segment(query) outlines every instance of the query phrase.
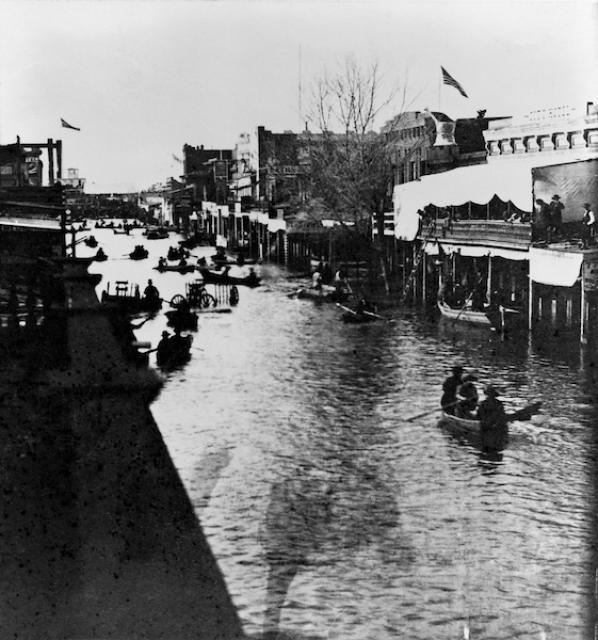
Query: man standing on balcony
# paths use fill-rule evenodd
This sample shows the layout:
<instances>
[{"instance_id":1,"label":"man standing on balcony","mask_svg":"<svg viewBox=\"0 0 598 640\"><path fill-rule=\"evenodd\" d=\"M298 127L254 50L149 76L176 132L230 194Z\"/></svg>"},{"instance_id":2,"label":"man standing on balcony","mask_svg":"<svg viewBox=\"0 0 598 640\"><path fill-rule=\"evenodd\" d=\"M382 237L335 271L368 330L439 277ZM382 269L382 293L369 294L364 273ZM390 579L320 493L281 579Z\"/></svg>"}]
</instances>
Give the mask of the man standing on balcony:
<instances>
[{"instance_id":1,"label":"man standing on balcony","mask_svg":"<svg viewBox=\"0 0 598 640\"><path fill-rule=\"evenodd\" d=\"M534 222L534 230L537 235L536 240L545 241L550 244L551 238L550 215L549 206L542 198L536 198L537 210Z\"/></svg>"},{"instance_id":2,"label":"man standing on balcony","mask_svg":"<svg viewBox=\"0 0 598 640\"><path fill-rule=\"evenodd\" d=\"M588 246L593 244L594 242L596 219L591 207L590 203L585 203L584 206L583 219L582 217L583 225L582 248L586 249Z\"/></svg>"},{"instance_id":3,"label":"man standing on balcony","mask_svg":"<svg viewBox=\"0 0 598 640\"><path fill-rule=\"evenodd\" d=\"M553 195L550 207L550 218L551 238L549 242L554 238L557 238L561 236L562 222L562 212L565 206L560 201L560 195Z\"/></svg>"}]
</instances>

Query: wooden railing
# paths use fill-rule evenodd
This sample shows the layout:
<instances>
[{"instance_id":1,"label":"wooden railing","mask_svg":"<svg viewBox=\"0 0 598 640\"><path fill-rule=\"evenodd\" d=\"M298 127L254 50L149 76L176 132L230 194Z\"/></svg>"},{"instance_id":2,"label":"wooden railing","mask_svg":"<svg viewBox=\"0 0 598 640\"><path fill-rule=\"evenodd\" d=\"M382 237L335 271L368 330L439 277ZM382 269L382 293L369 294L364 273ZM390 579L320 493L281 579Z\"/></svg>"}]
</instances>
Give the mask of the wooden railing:
<instances>
[{"instance_id":1,"label":"wooden railing","mask_svg":"<svg viewBox=\"0 0 598 640\"><path fill-rule=\"evenodd\" d=\"M528 248L532 240L531 223L511 223L503 221L487 220L450 221L449 219L442 219L423 225L419 235L420 239L427 236L448 242L487 246L492 246L523 250Z\"/></svg>"}]
</instances>

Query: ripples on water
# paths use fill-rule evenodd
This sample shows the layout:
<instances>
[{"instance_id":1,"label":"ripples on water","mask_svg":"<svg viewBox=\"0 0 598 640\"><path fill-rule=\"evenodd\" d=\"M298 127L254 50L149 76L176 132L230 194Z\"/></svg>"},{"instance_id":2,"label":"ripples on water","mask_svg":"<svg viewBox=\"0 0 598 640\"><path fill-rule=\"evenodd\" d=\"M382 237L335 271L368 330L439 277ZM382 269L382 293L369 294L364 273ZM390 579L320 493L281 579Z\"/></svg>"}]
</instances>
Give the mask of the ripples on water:
<instances>
[{"instance_id":1,"label":"ripples on water","mask_svg":"<svg viewBox=\"0 0 598 640\"><path fill-rule=\"evenodd\" d=\"M575 341L566 347L503 342L486 330L458 327L396 308L386 312L392 321L365 325L344 325L337 307L287 298L296 281L288 281L277 267L263 266L266 285L256 290L241 289L240 305L230 315L202 316L189 365L171 373L152 410L209 539L248 634L279 626L292 636L362 640L372 638L461 638L466 624L473 638L541 638L582 638L587 630L592 592L591 557L594 460L597 448L591 428L595 415L589 356L581 360ZM544 400L543 419L524 426L529 432L512 441L501 463L484 463L477 452L439 429L436 415L407 423L406 418L436 405L442 381L455 361L473 368L482 381L499 385L508 408L521 408L529 400ZM123 275L142 284L151 276L165 298L180 292L193 276L149 271L177 237L164 241L145 241L152 257L144 262L112 261L91 267L111 281ZM93 231L110 255L126 253L144 239ZM161 314L137 331L138 339L157 341L165 323ZM193 253L209 256L213 250L202 247Z\"/></svg>"}]
</instances>

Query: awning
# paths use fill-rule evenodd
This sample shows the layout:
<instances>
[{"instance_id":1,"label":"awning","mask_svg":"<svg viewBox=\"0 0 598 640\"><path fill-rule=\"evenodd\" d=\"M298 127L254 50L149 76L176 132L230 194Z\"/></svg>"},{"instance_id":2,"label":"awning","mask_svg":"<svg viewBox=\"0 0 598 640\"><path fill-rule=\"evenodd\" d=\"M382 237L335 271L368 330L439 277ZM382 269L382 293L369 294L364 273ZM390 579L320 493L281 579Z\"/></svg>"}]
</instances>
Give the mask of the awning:
<instances>
[{"instance_id":1,"label":"awning","mask_svg":"<svg viewBox=\"0 0 598 640\"><path fill-rule=\"evenodd\" d=\"M286 230L286 221L282 219L270 219L268 222L268 228L269 232L275 233L282 230L282 231Z\"/></svg>"},{"instance_id":2,"label":"awning","mask_svg":"<svg viewBox=\"0 0 598 640\"><path fill-rule=\"evenodd\" d=\"M532 168L551 165L562 162L562 158L544 158L539 154L531 157L512 157L508 159L493 160L487 163L463 167L437 174L424 176L419 180L395 186L393 194L395 217L395 234L398 239L412 241L417 235L419 223L418 211L430 204L440 207L459 206L472 202L480 205L487 204L495 195L505 202L510 201L518 208L528 212L533 210L532 181Z\"/></svg>"},{"instance_id":3,"label":"awning","mask_svg":"<svg viewBox=\"0 0 598 640\"><path fill-rule=\"evenodd\" d=\"M503 259L520 261L529 259L529 255L528 251L520 251L502 248L474 246L459 244L440 243L442 250L445 254L449 254L456 253L463 256L470 257L498 257ZM429 255L439 255L438 243L434 242L428 242L425 247L425 253Z\"/></svg>"},{"instance_id":4,"label":"awning","mask_svg":"<svg viewBox=\"0 0 598 640\"><path fill-rule=\"evenodd\" d=\"M583 253L571 253L539 248L530 248L529 254L530 258L530 277L533 282L554 286L572 287L580 276L580 272L583 261Z\"/></svg>"}]
</instances>

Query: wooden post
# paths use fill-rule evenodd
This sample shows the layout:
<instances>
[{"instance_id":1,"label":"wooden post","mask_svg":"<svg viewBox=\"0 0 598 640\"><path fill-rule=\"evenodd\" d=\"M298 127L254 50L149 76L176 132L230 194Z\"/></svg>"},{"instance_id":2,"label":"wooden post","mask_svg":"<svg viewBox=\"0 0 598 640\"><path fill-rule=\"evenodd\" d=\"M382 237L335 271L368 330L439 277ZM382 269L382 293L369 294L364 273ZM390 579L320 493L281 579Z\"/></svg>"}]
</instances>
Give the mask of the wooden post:
<instances>
[{"instance_id":1,"label":"wooden post","mask_svg":"<svg viewBox=\"0 0 598 640\"><path fill-rule=\"evenodd\" d=\"M53 141L50 137L48 140L47 138L48 162L48 172L49 184L50 186L54 184L54 150Z\"/></svg>"},{"instance_id":2,"label":"wooden post","mask_svg":"<svg viewBox=\"0 0 598 640\"><path fill-rule=\"evenodd\" d=\"M57 169L57 179L60 181L62 178L62 141L57 139L56 143L56 147Z\"/></svg>"},{"instance_id":3,"label":"wooden post","mask_svg":"<svg viewBox=\"0 0 598 640\"><path fill-rule=\"evenodd\" d=\"M581 307L580 330L580 342L585 344L585 308L586 304L585 295L585 290L583 274L583 270L582 269L581 286Z\"/></svg>"},{"instance_id":4,"label":"wooden post","mask_svg":"<svg viewBox=\"0 0 598 640\"><path fill-rule=\"evenodd\" d=\"M417 275L416 262L417 252L416 247L416 243L414 240L413 246L412 257L413 261L412 265L413 279L413 287L412 285L413 293L413 302L416 303L417 297Z\"/></svg>"},{"instance_id":5,"label":"wooden post","mask_svg":"<svg viewBox=\"0 0 598 640\"><path fill-rule=\"evenodd\" d=\"M528 276L529 280L528 297L528 330L531 331L533 322L533 281L530 274Z\"/></svg>"},{"instance_id":6,"label":"wooden post","mask_svg":"<svg viewBox=\"0 0 598 640\"><path fill-rule=\"evenodd\" d=\"M492 285L491 287L492 269L492 261L490 253L488 256L488 264L487 283L486 292L487 302L490 303L491 301Z\"/></svg>"},{"instance_id":7,"label":"wooden post","mask_svg":"<svg viewBox=\"0 0 598 640\"><path fill-rule=\"evenodd\" d=\"M425 307L426 301L426 282L427 278L426 267L426 258L425 247L422 246L422 286L422 303Z\"/></svg>"}]
</instances>

